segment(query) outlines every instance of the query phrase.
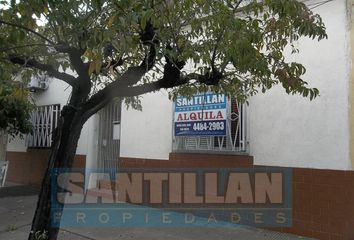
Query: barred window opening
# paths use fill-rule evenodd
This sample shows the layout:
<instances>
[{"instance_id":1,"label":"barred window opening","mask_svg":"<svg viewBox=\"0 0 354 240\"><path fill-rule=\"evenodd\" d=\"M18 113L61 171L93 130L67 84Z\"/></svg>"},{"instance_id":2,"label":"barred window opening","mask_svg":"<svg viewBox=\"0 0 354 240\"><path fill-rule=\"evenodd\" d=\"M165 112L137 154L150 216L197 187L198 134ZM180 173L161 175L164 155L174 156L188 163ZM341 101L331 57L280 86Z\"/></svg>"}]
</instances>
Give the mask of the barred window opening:
<instances>
[{"instance_id":1,"label":"barred window opening","mask_svg":"<svg viewBox=\"0 0 354 240\"><path fill-rule=\"evenodd\" d=\"M34 110L31 115L31 120L33 127L32 134L27 135L27 143L28 147L39 148L47 148L51 147L53 135L53 133L58 124L59 119L60 115L60 104L52 104L54 105L37 106Z\"/></svg>"},{"instance_id":2,"label":"barred window opening","mask_svg":"<svg viewBox=\"0 0 354 240\"><path fill-rule=\"evenodd\" d=\"M227 112L227 125L226 136L178 136L174 137L173 146L173 151L233 151L237 152L246 151L245 141L245 110L243 105L239 104L235 98L230 98L232 99L228 99Z\"/></svg>"}]
</instances>

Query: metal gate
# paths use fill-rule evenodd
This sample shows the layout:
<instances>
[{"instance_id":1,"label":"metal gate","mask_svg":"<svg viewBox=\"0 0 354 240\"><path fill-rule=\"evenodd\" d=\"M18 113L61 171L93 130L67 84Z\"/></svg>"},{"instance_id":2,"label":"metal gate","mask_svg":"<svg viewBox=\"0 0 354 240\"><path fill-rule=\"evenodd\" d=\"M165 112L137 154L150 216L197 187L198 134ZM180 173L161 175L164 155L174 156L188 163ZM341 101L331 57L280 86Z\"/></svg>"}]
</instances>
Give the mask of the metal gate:
<instances>
[{"instance_id":1,"label":"metal gate","mask_svg":"<svg viewBox=\"0 0 354 240\"><path fill-rule=\"evenodd\" d=\"M118 161L120 149L120 145L119 134L113 132L120 126L121 114L121 108L119 103L113 102L98 112L99 118L98 141L98 157L97 155L98 164L97 165L99 169L105 169L114 172L118 170Z\"/></svg>"},{"instance_id":2,"label":"metal gate","mask_svg":"<svg viewBox=\"0 0 354 240\"><path fill-rule=\"evenodd\" d=\"M31 121L33 128L32 134L27 134L27 143L28 147L47 148L51 147L52 141L53 132L57 126L60 114L60 104L55 104L53 105L37 106L31 114Z\"/></svg>"}]
</instances>

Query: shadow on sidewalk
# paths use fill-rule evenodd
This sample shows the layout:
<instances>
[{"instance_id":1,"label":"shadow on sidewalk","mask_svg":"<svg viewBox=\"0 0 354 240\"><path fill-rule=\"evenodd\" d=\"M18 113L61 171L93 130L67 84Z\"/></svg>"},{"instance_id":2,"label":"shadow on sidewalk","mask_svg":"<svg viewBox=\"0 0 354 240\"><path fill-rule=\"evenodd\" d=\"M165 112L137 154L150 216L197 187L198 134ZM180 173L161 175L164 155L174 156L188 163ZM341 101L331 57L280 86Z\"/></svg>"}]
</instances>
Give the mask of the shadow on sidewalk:
<instances>
[{"instance_id":1,"label":"shadow on sidewalk","mask_svg":"<svg viewBox=\"0 0 354 240\"><path fill-rule=\"evenodd\" d=\"M17 186L12 186L4 187L0 188L0 198L10 197L27 196L38 195L39 191L39 187L38 186L26 185L21 185Z\"/></svg>"}]
</instances>

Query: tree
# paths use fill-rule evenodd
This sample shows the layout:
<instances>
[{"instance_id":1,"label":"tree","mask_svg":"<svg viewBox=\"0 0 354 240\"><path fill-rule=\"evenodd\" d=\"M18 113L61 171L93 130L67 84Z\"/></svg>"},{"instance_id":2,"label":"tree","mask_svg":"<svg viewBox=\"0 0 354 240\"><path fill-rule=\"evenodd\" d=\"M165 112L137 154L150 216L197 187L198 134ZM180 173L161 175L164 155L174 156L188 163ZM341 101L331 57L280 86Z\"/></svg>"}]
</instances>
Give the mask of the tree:
<instances>
[{"instance_id":1,"label":"tree","mask_svg":"<svg viewBox=\"0 0 354 240\"><path fill-rule=\"evenodd\" d=\"M29 120L32 109L32 105L29 101L28 91L22 87L20 83L8 81L4 82L0 78L0 161L5 160L6 154L6 147L8 139L8 135L13 136L20 135L30 133L32 129L31 123ZM4 76L5 74L4 72L2 75L0 70L0 75Z\"/></svg>"},{"instance_id":2,"label":"tree","mask_svg":"<svg viewBox=\"0 0 354 240\"><path fill-rule=\"evenodd\" d=\"M13 136L30 133L32 128L31 123L29 120L32 109L32 105L29 101L28 91L27 90L17 86L7 84L2 86L0 83L0 129Z\"/></svg>"},{"instance_id":3,"label":"tree","mask_svg":"<svg viewBox=\"0 0 354 240\"><path fill-rule=\"evenodd\" d=\"M56 239L58 229L50 229L50 170L56 167L71 168L83 124L94 114L115 98L124 99L127 104L138 107L140 95L166 88L172 98L179 94L189 95L199 91L209 90L224 93L229 96L237 96L242 102L260 90L264 92L277 84L281 84L287 93L300 94L311 99L318 95L318 89L308 87L307 82L302 79L305 69L300 63L286 61L284 51L298 52L294 42L304 36L319 40L327 37L324 25L320 17L312 12L305 4L294 0L225 0L221 1L205 0L144 0L140 1L126 0L85 0L79 1L28 0L24 1L0 1L2 8L0 14L0 69L16 69L24 81L33 73L43 73L63 81L71 86L72 92L69 102L62 110L56 136L52 148L29 238L34 239L34 232L49 230L50 239ZM72 75L67 69L72 69Z\"/></svg>"}]
</instances>

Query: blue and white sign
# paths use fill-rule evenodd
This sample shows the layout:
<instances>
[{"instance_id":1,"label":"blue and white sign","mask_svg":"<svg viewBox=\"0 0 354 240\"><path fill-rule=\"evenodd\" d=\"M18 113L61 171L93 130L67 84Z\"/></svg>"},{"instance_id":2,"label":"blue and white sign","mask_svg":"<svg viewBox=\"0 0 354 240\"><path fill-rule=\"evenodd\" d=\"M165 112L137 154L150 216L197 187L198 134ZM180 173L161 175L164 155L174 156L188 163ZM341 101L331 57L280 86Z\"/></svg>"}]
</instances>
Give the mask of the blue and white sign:
<instances>
[{"instance_id":1,"label":"blue and white sign","mask_svg":"<svg viewBox=\"0 0 354 240\"><path fill-rule=\"evenodd\" d=\"M204 93L206 94L197 94L190 97L177 97L175 102L174 125L175 136L201 136L205 135L216 136L226 136L226 110L227 100L225 94Z\"/></svg>"}]
</instances>

